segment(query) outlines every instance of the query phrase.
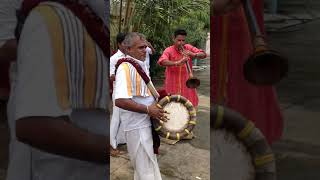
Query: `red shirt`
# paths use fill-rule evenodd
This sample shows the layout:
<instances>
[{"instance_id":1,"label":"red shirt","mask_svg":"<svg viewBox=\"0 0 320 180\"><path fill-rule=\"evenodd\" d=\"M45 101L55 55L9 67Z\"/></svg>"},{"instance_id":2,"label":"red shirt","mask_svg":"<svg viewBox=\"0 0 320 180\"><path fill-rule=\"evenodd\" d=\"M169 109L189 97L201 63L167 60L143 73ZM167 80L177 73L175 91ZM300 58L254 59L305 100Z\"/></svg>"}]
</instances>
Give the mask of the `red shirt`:
<instances>
[{"instance_id":1,"label":"red shirt","mask_svg":"<svg viewBox=\"0 0 320 180\"><path fill-rule=\"evenodd\" d=\"M192 102L192 103L195 107L198 106L198 99L196 89L191 89L186 87L186 81L187 81L189 77L186 65L184 64L185 65L178 66L174 66L166 67L165 76L164 89L168 92L166 93L175 94L179 94L185 97ZM175 46L171 46L167 48L166 48L158 61L158 64L161 65L164 60L175 61L179 61L183 56L177 49ZM204 51L193 46L189 44L185 44L187 45L184 45L184 49L193 52L193 53L204 52ZM192 58L189 58L188 62L190 66L191 70L192 68Z\"/></svg>"}]
</instances>

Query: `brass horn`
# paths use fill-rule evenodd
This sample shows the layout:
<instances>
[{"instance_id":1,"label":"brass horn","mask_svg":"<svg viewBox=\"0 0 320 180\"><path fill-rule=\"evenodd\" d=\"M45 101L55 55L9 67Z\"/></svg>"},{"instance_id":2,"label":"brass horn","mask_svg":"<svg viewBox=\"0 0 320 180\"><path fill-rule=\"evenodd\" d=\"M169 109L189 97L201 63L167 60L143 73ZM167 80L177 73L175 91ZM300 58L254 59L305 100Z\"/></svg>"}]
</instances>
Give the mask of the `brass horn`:
<instances>
[{"instance_id":1,"label":"brass horn","mask_svg":"<svg viewBox=\"0 0 320 180\"><path fill-rule=\"evenodd\" d=\"M251 0L243 0L242 3L249 28L254 50L252 54L243 66L244 70L244 76L246 80L253 84L258 85L272 85L278 82L287 75L288 71L288 62L287 58L283 56L278 52L274 50L269 49L263 37L259 27L254 13L252 7Z\"/></svg>"},{"instance_id":2,"label":"brass horn","mask_svg":"<svg viewBox=\"0 0 320 180\"><path fill-rule=\"evenodd\" d=\"M200 84L200 80L198 78L194 77L192 71L188 62L187 60L186 65L189 77L187 81L186 80L186 85L187 87L192 89L197 88ZM183 55L186 56L188 56L184 53L184 49L183 46L180 46L180 49Z\"/></svg>"}]
</instances>

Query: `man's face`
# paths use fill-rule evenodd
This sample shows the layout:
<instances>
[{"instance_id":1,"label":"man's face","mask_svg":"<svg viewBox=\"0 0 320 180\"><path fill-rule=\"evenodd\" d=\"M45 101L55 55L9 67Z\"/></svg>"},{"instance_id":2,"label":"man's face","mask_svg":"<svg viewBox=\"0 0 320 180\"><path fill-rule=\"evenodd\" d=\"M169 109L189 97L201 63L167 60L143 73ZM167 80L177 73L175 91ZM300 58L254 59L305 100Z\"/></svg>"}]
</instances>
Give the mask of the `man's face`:
<instances>
[{"instance_id":1,"label":"man's face","mask_svg":"<svg viewBox=\"0 0 320 180\"><path fill-rule=\"evenodd\" d=\"M128 55L129 55L134 58L142 61L145 61L146 57L146 49L147 45L145 40L141 39L140 37L136 37L133 41L133 45L127 49L127 51Z\"/></svg>"},{"instance_id":2,"label":"man's face","mask_svg":"<svg viewBox=\"0 0 320 180\"><path fill-rule=\"evenodd\" d=\"M174 44L176 47L176 48L180 49L179 48L185 44L185 40L186 36L184 35L177 35L174 39Z\"/></svg>"}]
</instances>

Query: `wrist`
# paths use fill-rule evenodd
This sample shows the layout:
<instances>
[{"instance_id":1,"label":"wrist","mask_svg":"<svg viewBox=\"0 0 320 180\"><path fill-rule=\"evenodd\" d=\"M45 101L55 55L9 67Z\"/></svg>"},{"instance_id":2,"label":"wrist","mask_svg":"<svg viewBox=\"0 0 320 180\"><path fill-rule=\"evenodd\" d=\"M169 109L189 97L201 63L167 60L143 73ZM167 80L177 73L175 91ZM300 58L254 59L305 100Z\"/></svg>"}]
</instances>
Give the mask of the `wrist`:
<instances>
[{"instance_id":1,"label":"wrist","mask_svg":"<svg viewBox=\"0 0 320 180\"><path fill-rule=\"evenodd\" d=\"M146 106L146 114L149 115L149 106Z\"/></svg>"},{"instance_id":2,"label":"wrist","mask_svg":"<svg viewBox=\"0 0 320 180\"><path fill-rule=\"evenodd\" d=\"M193 56L193 58L197 58L198 54L199 53L194 53Z\"/></svg>"}]
</instances>

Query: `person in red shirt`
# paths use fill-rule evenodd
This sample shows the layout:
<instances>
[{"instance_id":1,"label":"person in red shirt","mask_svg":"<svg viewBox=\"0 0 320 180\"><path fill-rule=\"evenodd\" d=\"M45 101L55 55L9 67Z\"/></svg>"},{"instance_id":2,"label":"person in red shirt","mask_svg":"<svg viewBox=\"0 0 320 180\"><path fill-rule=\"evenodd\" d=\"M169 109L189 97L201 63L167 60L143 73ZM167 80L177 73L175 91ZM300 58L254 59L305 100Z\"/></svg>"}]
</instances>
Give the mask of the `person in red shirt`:
<instances>
[{"instance_id":1,"label":"person in red shirt","mask_svg":"<svg viewBox=\"0 0 320 180\"><path fill-rule=\"evenodd\" d=\"M174 39L173 37L174 44L171 46L165 49L158 61L158 64L166 67L165 76L164 89L170 94L179 94L185 97L190 101L191 101L194 107L198 107L198 98L197 94L196 89L187 88L186 83L189 77L189 74L187 70L186 63L190 63L189 64L192 71L192 58L202 59L206 57L206 53L202 50L195 47L189 44L186 44L185 40L187 35L186 31L182 29L177 29L174 33Z\"/></svg>"}]
</instances>

